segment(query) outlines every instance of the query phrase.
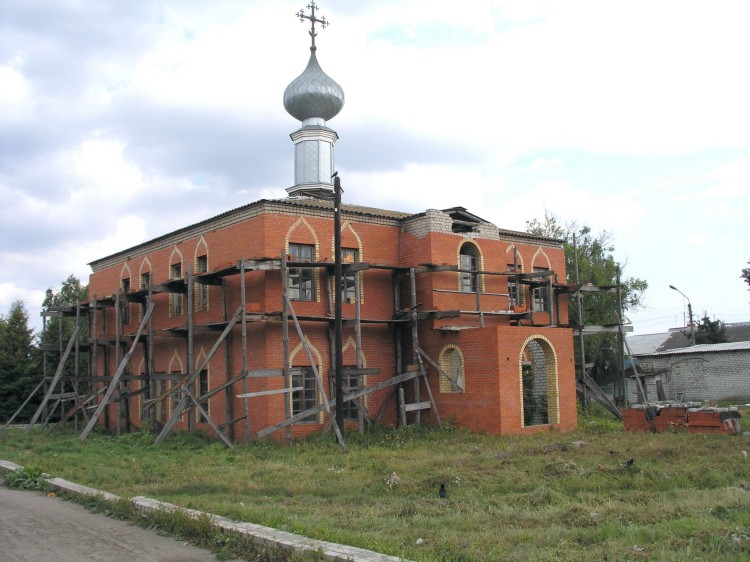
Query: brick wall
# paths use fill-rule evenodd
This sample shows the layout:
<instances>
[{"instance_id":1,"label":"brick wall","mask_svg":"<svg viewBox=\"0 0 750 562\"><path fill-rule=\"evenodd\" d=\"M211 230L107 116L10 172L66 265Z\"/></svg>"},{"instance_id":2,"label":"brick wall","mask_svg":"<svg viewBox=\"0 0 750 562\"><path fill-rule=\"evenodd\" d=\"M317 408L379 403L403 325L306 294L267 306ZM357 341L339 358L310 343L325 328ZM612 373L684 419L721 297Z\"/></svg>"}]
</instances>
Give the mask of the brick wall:
<instances>
[{"instance_id":1,"label":"brick wall","mask_svg":"<svg viewBox=\"0 0 750 562\"><path fill-rule=\"evenodd\" d=\"M672 354L661 357L654 355L642 358L641 362L648 362L653 372L666 369L666 373L658 375L647 375L641 378L647 387L647 394L650 401L657 400L657 380L661 381L667 400L675 400L678 394L683 392L685 400L693 401L724 400L750 401L750 350L734 350L699 353ZM627 382L628 386L628 399L630 403L637 403L641 401L638 395L636 380L629 378Z\"/></svg>"},{"instance_id":2,"label":"brick wall","mask_svg":"<svg viewBox=\"0 0 750 562\"><path fill-rule=\"evenodd\" d=\"M478 316L466 316L459 319L420 323L421 344L436 361L443 346L452 341L461 348L465 361L467 392L461 395L438 394L438 375L433 368L429 379L441 414L468 428L497 433L524 433L552 427L565 430L575 427L575 387L571 330L511 325L507 317L486 317L486 327L447 335L433 329L447 322L478 326ZM99 298L114 294L126 275L133 290L140 288L141 274L149 271L154 286L169 280L171 264L181 255L183 273L193 266L196 254L207 255L209 273L237 263L239 259L278 258L290 242L316 245L316 260L334 263L331 209L267 201L204 222L94 262L88 293ZM412 268L425 263L457 265L460 245L469 238L480 250L484 270L505 271L513 243L527 272L541 255L562 281L565 277L563 248L525 236L513 242L498 236L496 227L486 222L470 233L453 233L450 215L433 209L404 221L385 213L369 215L361 211L344 213L342 246L358 249L362 262ZM544 337L557 355L559 421L543 427L523 428L520 400L519 354L528 336ZM221 332L195 332L193 356L188 358L186 335L166 335L165 330L186 327L186 315L169 316L169 293L154 294L155 373L193 370ZM458 272L417 274L417 300L421 310L444 309L474 310L477 296L458 292ZM362 345L367 368L379 368L379 374L367 376L368 386L395 376L398 370L391 325L362 323ZM280 322L274 318L248 324L248 370L282 368L283 354ZM386 269L373 269L363 272L361 314L363 319L387 321L393 317L393 271ZM279 270L248 272L245 277L245 300L254 312L274 313L281 310L282 284ZM210 399L211 418L221 425L230 413L234 419L244 415L245 400L237 399L236 394L284 388L282 377L253 378L234 384L228 395L222 391ZM241 304L240 275L224 277L224 288L209 285L209 307L194 314L195 325L219 324ZM240 440L247 422L249 434L284 420L284 394L247 399L247 421L234 424L232 437ZM209 362L209 390L242 372L242 339L239 324L220 348ZM320 373L327 382L332 360L328 322L303 321L301 329L320 357ZM328 295L332 270L318 269L316 298L312 302L294 301L297 316L326 317L333 309ZM483 275L481 305L486 310L508 310L508 281L505 275ZM116 333L114 309L97 313L98 337L110 337ZM98 372L112 374L116 368L115 353L98 353ZM367 396L367 408L374 416L392 389L388 388ZM312 422L295 425L292 435L299 436L322 429L326 415ZM409 278L401 275L401 308L411 307ZM122 329L126 335L134 333L140 321L139 305L132 304L131 322ZM405 332L401 369L414 360L409 333ZM397 424L397 406L393 400L386 408L380 423ZM145 357L140 345L131 358L129 372L137 373ZM289 350L294 350L301 343L294 327L290 326ZM305 352L295 353L292 366L309 365ZM343 303L344 318L354 318L355 304ZM353 325L344 327L344 343L355 338ZM345 365L357 364L352 349L345 354ZM116 409L110 406L108 424L115 424ZM132 398L131 412L138 412L139 398ZM174 428L179 431L187 428L186 418ZM209 425L198 423L196 427L210 432ZM428 412L423 417L428 423L435 418ZM563 320L567 320L567 310L562 302Z\"/></svg>"}]
</instances>

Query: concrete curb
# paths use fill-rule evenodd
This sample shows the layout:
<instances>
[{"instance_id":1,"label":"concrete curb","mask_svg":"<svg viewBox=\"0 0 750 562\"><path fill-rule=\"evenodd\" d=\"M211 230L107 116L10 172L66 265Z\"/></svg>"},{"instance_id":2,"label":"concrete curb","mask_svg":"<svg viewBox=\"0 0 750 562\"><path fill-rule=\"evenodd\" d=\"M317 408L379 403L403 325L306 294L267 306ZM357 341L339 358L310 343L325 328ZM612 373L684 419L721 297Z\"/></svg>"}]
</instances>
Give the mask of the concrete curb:
<instances>
[{"instance_id":1,"label":"concrete curb","mask_svg":"<svg viewBox=\"0 0 750 562\"><path fill-rule=\"evenodd\" d=\"M146 497L138 496L129 499L136 510L146 513L161 511L183 513L192 518L209 517L214 525L223 531L244 536L257 543L267 546L300 551L318 551L328 560L335 561L370 562L399 562L403 559L358 548L325 541L321 541L255 524L234 521L217 515L178 506ZM109 501L117 501L123 499L119 496L58 478L47 478L47 482L56 489L75 494L98 496ZM24 468L12 462L0 460L0 469L10 472Z\"/></svg>"}]
</instances>

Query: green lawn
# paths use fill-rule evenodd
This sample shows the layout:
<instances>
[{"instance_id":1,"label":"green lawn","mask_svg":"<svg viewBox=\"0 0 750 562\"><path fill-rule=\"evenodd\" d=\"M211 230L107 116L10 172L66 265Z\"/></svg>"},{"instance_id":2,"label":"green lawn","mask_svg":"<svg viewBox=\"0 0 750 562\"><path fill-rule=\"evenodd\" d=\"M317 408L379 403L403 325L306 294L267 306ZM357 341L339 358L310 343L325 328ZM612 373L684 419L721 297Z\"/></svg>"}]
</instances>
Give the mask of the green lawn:
<instances>
[{"instance_id":1,"label":"green lawn","mask_svg":"<svg viewBox=\"0 0 750 562\"><path fill-rule=\"evenodd\" d=\"M531 437L496 437L462 431L416 428L347 435L348 452L343 453L331 438L317 438L285 446L270 441L227 449L221 444L193 435L174 436L161 445L154 445L155 435L141 433L116 437L94 432L81 444L76 433L67 431L26 434L18 430L0 431L0 458L123 496L143 495L240 520L262 524L319 539L343 543L416 560L655 560L750 559L750 460L741 451L750 452L749 436L696 435L684 433L625 434L619 424L598 419L582 420L578 432L563 434L542 434ZM437 493L442 482L449 496L442 500ZM397 483L388 484L393 471L400 477Z\"/></svg>"}]
</instances>

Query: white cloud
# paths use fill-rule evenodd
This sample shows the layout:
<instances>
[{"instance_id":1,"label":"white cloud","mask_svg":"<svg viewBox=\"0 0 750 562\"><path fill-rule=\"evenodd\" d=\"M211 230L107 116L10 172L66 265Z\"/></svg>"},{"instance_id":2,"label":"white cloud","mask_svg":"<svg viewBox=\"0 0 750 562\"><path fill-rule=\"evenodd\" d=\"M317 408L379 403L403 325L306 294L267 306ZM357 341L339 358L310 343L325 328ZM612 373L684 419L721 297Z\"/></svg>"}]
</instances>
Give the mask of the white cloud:
<instances>
[{"instance_id":1,"label":"white cloud","mask_svg":"<svg viewBox=\"0 0 750 562\"><path fill-rule=\"evenodd\" d=\"M4 114L4 119L12 119L19 118L21 114L26 114L30 111L31 107L32 88L24 75L22 70L23 60L21 56L17 55L5 64L0 65L0 108Z\"/></svg>"},{"instance_id":2,"label":"white cloud","mask_svg":"<svg viewBox=\"0 0 750 562\"><path fill-rule=\"evenodd\" d=\"M146 185L141 171L124 157L125 142L118 140L101 137L85 141L71 153L60 155L61 160L71 162L73 175L78 179L78 185L71 191L71 204L98 205L112 197L117 197L121 202L134 198L145 189Z\"/></svg>"},{"instance_id":3,"label":"white cloud","mask_svg":"<svg viewBox=\"0 0 750 562\"><path fill-rule=\"evenodd\" d=\"M318 34L318 58L324 70L344 87L348 103L331 125L342 133L341 147L350 141L347 128L374 132L359 138L356 157L369 150L366 168L337 159L345 184L345 202L416 212L459 205L503 227L522 230L547 210L564 219L615 232L619 255L630 259L630 272L661 287L674 282L702 243L724 278L736 283L747 250L741 227L750 212L750 158L738 156L750 150L750 85L745 68L750 45L750 2L726 0L710 4L683 0L604 2L600 0L479 0L466 3L394 0L365 4L332 0L319 6L332 25ZM87 277L87 262L254 199L282 197L292 175L291 148L287 135L297 125L281 106L283 89L307 64L309 37L294 15L305 4L294 1L243 3L218 0L210 3L167 0L131 11L127 27L103 20L101 29L120 29L116 42L69 33L91 17L84 3L69 3L54 26L41 18L40 30L10 14L8 26L22 31L0 38L0 106L3 122L19 128L0 130L0 188L6 207L0 210L0 235L12 241L3 284L32 292L63 280L71 272ZM698 277L688 290L710 310L720 307L709 299L749 300ZM99 17L112 17L120 3L103 1ZM232 162L244 163L245 153L254 165L227 171ZM651 303L661 308L664 295L655 290ZM217 120L237 127L223 134ZM65 65L63 70L51 67L50 59ZM282 146L288 160L273 151Z\"/></svg>"},{"instance_id":4,"label":"white cloud","mask_svg":"<svg viewBox=\"0 0 750 562\"><path fill-rule=\"evenodd\" d=\"M505 192L505 185L500 178L486 175L475 169L463 169L452 166L411 164L400 170L381 173L349 173L345 182L351 187L352 197L356 197L356 203L408 212L421 212L428 208L448 208L456 206L462 206L488 220L494 220L488 216L483 216L483 212L494 207Z\"/></svg>"}]
</instances>

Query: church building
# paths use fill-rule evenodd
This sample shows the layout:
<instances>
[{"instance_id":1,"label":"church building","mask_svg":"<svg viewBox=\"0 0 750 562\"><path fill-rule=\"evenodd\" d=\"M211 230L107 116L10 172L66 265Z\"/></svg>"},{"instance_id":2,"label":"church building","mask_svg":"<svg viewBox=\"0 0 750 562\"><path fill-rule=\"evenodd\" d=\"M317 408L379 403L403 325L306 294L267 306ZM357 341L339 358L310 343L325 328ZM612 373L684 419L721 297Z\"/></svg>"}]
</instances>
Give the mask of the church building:
<instances>
[{"instance_id":1,"label":"church building","mask_svg":"<svg viewBox=\"0 0 750 562\"><path fill-rule=\"evenodd\" d=\"M308 66L284 91L284 107L301 125L291 136L295 154L294 183L285 199L259 200L93 261L87 305L91 343L91 372L99 381L98 407L91 421L119 431L150 427L163 437L172 431L199 430L232 444L265 437L292 438L333 429L341 441L345 429L412 424L452 425L495 434L522 434L542 430L571 430L577 423L573 334L568 322L565 258L561 241L500 228L460 206L412 213L354 205L356 186L349 186L346 203L341 204L333 150L339 135L327 125L344 106L344 90L320 68L316 55L315 24L326 25L310 3L311 14L297 14L310 21L312 42Z\"/></svg>"}]
</instances>

